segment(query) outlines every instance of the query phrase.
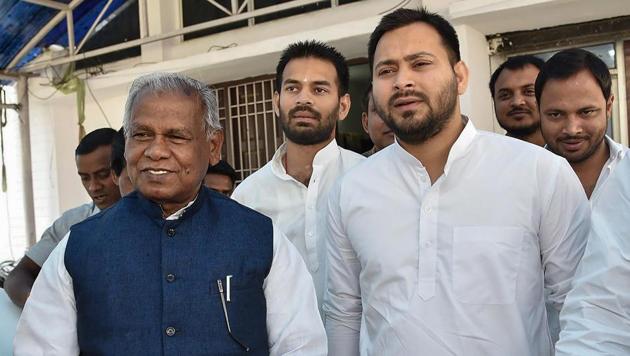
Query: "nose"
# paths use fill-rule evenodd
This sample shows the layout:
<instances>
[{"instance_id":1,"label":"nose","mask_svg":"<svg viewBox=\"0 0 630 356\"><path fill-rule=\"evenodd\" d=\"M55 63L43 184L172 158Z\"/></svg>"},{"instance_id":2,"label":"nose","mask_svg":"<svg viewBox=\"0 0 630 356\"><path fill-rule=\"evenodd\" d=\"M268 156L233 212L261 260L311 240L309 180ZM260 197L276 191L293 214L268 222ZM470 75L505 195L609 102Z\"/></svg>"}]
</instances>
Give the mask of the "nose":
<instances>
[{"instance_id":1,"label":"nose","mask_svg":"<svg viewBox=\"0 0 630 356\"><path fill-rule=\"evenodd\" d=\"M296 100L296 104L301 105L311 105L313 104L313 100L308 90L301 90L298 94Z\"/></svg>"},{"instance_id":2,"label":"nose","mask_svg":"<svg viewBox=\"0 0 630 356\"><path fill-rule=\"evenodd\" d=\"M98 191L103 188L103 184L101 183L99 179L95 178L91 178L89 183L88 188L87 186L88 191L93 193Z\"/></svg>"},{"instance_id":3,"label":"nose","mask_svg":"<svg viewBox=\"0 0 630 356\"><path fill-rule=\"evenodd\" d=\"M398 69L394 84L394 89L401 91L408 89L412 89L416 86L411 75L411 71L403 67Z\"/></svg>"},{"instance_id":4,"label":"nose","mask_svg":"<svg viewBox=\"0 0 630 356\"><path fill-rule=\"evenodd\" d=\"M168 144L162 135L156 135L149 145L145 149L144 156L153 160L158 160L168 158L170 154L170 151L168 147Z\"/></svg>"},{"instance_id":5,"label":"nose","mask_svg":"<svg viewBox=\"0 0 630 356\"><path fill-rule=\"evenodd\" d=\"M578 135L582 133L581 120L574 114L572 114L567 117L563 130L564 133L569 135L574 136Z\"/></svg>"},{"instance_id":6,"label":"nose","mask_svg":"<svg viewBox=\"0 0 630 356\"><path fill-rule=\"evenodd\" d=\"M511 105L517 107L526 105L525 98L522 94L518 93L516 93L512 96Z\"/></svg>"}]
</instances>

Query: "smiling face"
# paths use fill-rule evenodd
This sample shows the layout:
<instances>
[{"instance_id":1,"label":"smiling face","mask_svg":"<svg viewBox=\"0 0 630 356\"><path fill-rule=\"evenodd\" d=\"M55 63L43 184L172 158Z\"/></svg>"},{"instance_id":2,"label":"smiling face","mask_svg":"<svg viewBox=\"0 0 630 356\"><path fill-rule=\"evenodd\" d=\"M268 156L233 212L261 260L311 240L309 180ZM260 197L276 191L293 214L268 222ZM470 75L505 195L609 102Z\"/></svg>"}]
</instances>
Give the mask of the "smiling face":
<instances>
[{"instance_id":1,"label":"smiling face","mask_svg":"<svg viewBox=\"0 0 630 356\"><path fill-rule=\"evenodd\" d=\"M209 163L216 164L219 160L223 137L221 131L215 131L208 139L203 124L201 105L199 98L178 93L164 93L160 94L147 94L140 98L131 118L131 129L126 142L125 155L127 162L127 172L136 189L147 198L161 204L164 212L170 214L184 206L195 198L203 181Z\"/></svg>"},{"instance_id":2,"label":"smiling face","mask_svg":"<svg viewBox=\"0 0 630 356\"><path fill-rule=\"evenodd\" d=\"M513 137L520 137L529 135L538 130L540 126L540 119L535 96L534 86L539 69L532 65L528 65L519 69L504 69L498 77L495 86L495 91L493 97L497 119L501 127L507 131L507 134Z\"/></svg>"},{"instance_id":3,"label":"smiling face","mask_svg":"<svg viewBox=\"0 0 630 356\"><path fill-rule=\"evenodd\" d=\"M607 119L611 114L612 110L613 96L606 100L600 88L592 74L586 70L582 70L570 78L549 80L542 89L540 104L542 134L550 150L555 153L566 158L571 163L578 163L586 160L605 145L605 136L607 124Z\"/></svg>"},{"instance_id":4,"label":"smiling face","mask_svg":"<svg viewBox=\"0 0 630 356\"><path fill-rule=\"evenodd\" d=\"M77 170L86 191L96 206L101 210L107 208L117 202L120 198L118 187L114 184L110 167L111 145L101 146L92 152L76 156L76 162Z\"/></svg>"},{"instance_id":5,"label":"smiling face","mask_svg":"<svg viewBox=\"0 0 630 356\"><path fill-rule=\"evenodd\" d=\"M346 118L350 105L349 95L339 96L338 80L335 66L330 62L313 57L291 59L287 64L282 75L282 86L274 95L274 106L287 139L299 145L313 145L325 142L330 142L334 137L337 120Z\"/></svg>"},{"instance_id":6,"label":"smiling face","mask_svg":"<svg viewBox=\"0 0 630 356\"><path fill-rule=\"evenodd\" d=\"M439 133L448 121L455 116L459 116L458 103L458 95L465 91L467 80L467 70L462 61L451 65L447 51L438 32L432 27L423 23L414 23L385 33L378 42L374 56L373 81L373 98L377 112L401 141L414 144L420 144Z\"/></svg>"}]
</instances>

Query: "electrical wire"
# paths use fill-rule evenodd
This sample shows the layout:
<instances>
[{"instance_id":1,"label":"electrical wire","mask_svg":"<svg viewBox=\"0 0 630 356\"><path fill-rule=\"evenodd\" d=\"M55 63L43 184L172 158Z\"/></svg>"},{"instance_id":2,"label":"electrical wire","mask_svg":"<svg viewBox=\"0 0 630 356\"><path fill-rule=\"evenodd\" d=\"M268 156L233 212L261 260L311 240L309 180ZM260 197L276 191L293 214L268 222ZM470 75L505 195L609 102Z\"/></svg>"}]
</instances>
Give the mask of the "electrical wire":
<instances>
[{"instance_id":1,"label":"electrical wire","mask_svg":"<svg viewBox=\"0 0 630 356\"><path fill-rule=\"evenodd\" d=\"M87 80L84 80L85 84L91 96L97 105L103 116L109 127L111 128L113 127L107 116L104 111L100 103L97 99L92 90Z\"/></svg>"}]
</instances>

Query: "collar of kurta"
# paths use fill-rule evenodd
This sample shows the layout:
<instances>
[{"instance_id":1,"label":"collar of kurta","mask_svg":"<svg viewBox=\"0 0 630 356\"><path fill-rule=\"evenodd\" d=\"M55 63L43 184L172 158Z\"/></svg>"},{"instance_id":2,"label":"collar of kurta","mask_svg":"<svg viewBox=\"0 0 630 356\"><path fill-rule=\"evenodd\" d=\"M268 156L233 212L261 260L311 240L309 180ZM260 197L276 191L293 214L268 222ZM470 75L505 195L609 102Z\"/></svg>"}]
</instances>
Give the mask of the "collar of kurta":
<instances>
[{"instance_id":1,"label":"collar of kurta","mask_svg":"<svg viewBox=\"0 0 630 356\"><path fill-rule=\"evenodd\" d=\"M626 150L622 144L616 142L611 138L607 135L605 135L605 139L608 145L609 149L609 159L610 161L615 160L621 160L625 156Z\"/></svg>"},{"instance_id":2,"label":"collar of kurta","mask_svg":"<svg viewBox=\"0 0 630 356\"><path fill-rule=\"evenodd\" d=\"M462 114L461 119L465 124L464 128L450 150L444 169L444 176L448 176L448 173L453 163L466 155L477 134L477 130L471 120ZM423 166L422 162L421 162L408 152L400 145L396 137L393 149L399 157L410 164Z\"/></svg>"},{"instance_id":3,"label":"collar of kurta","mask_svg":"<svg viewBox=\"0 0 630 356\"><path fill-rule=\"evenodd\" d=\"M339 154L339 148L334 138L330 143L317 152L312 163L313 167L324 166L333 161ZM283 164L283 159L286 154L287 149L287 145L285 141L276 151L272 159L272 172L278 177L285 180L289 180L294 179L286 173L286 169Z\"/></svg>"},{"instance_id":4,"label":"collar of kurta","mask_svg":"<svg viewBox=\"0 0 630 356\"><path fill-rule=\"evenodd\" d=\"M194 199L185 206L164 219L161 206L157 203L144 197L143 195L136 191L129 194L131 195L136 195L140 205L145 214L153 220L161 221L168 220L175 220L184 219L194 214L208 197L209 195L206 188L203 185Z\"/></svg>"}]
</instances>

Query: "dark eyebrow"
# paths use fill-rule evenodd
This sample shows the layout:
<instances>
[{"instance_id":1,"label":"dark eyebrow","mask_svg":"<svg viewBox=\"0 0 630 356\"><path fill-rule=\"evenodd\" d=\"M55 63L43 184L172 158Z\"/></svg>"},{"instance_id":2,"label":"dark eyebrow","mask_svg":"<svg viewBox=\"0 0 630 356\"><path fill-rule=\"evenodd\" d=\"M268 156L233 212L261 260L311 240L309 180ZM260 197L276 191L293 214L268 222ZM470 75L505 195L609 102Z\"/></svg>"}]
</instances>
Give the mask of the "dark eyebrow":
<instances>
[{"instance_id":1,"label":"dark eyebrow","mask_svg":"<svg viewBox=\"0 0 630 356\"><path fill-rule=\"evenodd\" d=\"M285 80L284 80L282 84L283 86L287 84L299 84L301 83L297 80L293 79L287 79Z\"/></svg>"},{"instance_id":2,"label":"dark eyebrow","mask_svg":"<svg viewBox=\"0 0 630 356\"><path fill-rule=\"evenodd\" d=\"M421 51L422 52L418 52L407 55L403 58L404 61L409 62L414 60L420 57L428 57L435 58L435 56L429 52ZM375 66L375 68L385 65L394 65L398 63L398 61L397 60L389 59L384 59L386 60L379 61Z\"/></svg>"},{"instance_id":3,"label":"dark eyebrow","mask_svg":"<svg viewBox=\"0 0 630 356\"><path fill-rule=\"evenodd\" d=\"M404 60L408 62L412 61L420 57L428 57L435 58L435 56L428 52L422 51L416 53L410 54L404 57Z\"/></svg>"},{"instance_id":4,"label":"dark eyebrow","mask_svg":"<svg viewBox=\"0 0 630 356\"><path fill-rule=\"evenodd\" d=\"M314 80L313 85L320 85L327 86L331 86L331 83L329 81L323 80L318 80L320 81L315 81Z\"/></svg>"}]
</instances>

